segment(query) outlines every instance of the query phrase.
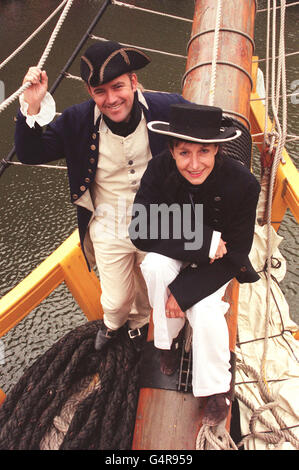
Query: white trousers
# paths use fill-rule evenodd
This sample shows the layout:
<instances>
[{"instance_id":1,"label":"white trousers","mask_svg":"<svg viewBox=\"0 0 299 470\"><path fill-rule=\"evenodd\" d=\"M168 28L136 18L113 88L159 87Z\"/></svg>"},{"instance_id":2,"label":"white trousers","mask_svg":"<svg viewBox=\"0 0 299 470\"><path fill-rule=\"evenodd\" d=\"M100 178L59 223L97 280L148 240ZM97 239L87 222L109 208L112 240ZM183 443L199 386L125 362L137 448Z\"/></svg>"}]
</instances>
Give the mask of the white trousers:
<instances>
[{"instance_id":1,"label":"white trousers","mask_svg":"<svg viewBox=\"0 0 299 470\"><path fill-rule=\"evenodd\" d=\"M230 305L222 300L227 283L218 290L189 308L185 313L193 331L192 350L193 363L192 380L193 396L208 396L219 393L227 392L230 388L231 374L229 370L230 366L229 336L227 324L224 315ZM141 270L148 288L149 300L153 309L154 341L155 347L170 350L173 339L177 337L185 322L185 318L167 318L165 312L165 305L170 293L168 286L178 275L182 267L183 263L155 253L148 253L141 264Z\"/></svg>"},{"instance_id":2,"label":"white trousers","mask_svg":"<svg viewBox=\"0 0 299 470\"><path fill-rule=\"evenodd\" d=\"M115 330L122 326L127 320L131 329L139 328L149 322L151 308L149 303L146 285L140 269L140 265L145 255L145 253L138 250L132 243L128 237L123 238L105 237L97 232L97 222L95 219L90 226L90 236L93 243L98 271L102 289L101 302L104 314L103 319L106 326L111 329Z\"/></svg>"}]
</instances>

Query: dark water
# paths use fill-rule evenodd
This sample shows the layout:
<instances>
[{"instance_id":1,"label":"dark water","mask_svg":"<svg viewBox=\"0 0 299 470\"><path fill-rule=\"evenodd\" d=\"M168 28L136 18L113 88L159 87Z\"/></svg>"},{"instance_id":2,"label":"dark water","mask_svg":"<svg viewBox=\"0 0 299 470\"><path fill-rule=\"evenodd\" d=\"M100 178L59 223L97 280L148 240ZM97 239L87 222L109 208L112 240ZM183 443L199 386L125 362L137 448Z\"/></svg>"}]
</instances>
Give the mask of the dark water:
<instances>
[{"instance_id":1,"label":"dark water","mask_svg":"<svg viewBox=\"0 0 299 470\"><path fill-rule=\"evenodd\" d=\"M70 235L76 227L76 212L69 201L69 192L66 172L62 170L12 166L7 169L0 180L0 297L7 292L27 275ZM18 379L25 368L40 354L47 350L58 338L86 320L64 285L62 285L13 330L2 338L5 352L5 364L1 365L0 385L6 393ZM185 55L192 24L121 8L111 5L95 30L95 35L128 43ZM57 0L0 0L0 63L13 52L46 18L61 2ZM50 85L52 84L101 5L101 0L75 0L44 68L48 71ZM19 87L28 67L37 63L42 54L57 20L58 15L23 51L0 71L0 79L5 83L5 97L9 96ZM279 233L283 236L282 251L288 262L288 272L282 286L290 306L291 316L298 322L299 318L297 310L298 298L298 226L291 215L287 214ZM152 63L137 75L145 88L172 92L181 90L181 77L185 69L185 60L152 54ZM194 0L132 0L127 3L192 19ZM0 159L6 156L12 147L14 128L14 117L18 108L18 100L0 115ZM65 79L55 94L58 112L74 103L86 99L86 94L80 83ZM287 52L296 51L297 39L296 19L298 15L298 7L290 7L287 14ZM256 54L265 58L265 13L257 13ZM289 102L289 133L298 135L298 105ZM288 89L296 78L297 56L287 59L288 79ZM287 147L298 168L297 145L291 142ZM78 58L69 71L78 76ZM259 8L263 8L267 2L259 1ZM254 169L258 173L257 164Z\"/></svg>"}]
</instances>

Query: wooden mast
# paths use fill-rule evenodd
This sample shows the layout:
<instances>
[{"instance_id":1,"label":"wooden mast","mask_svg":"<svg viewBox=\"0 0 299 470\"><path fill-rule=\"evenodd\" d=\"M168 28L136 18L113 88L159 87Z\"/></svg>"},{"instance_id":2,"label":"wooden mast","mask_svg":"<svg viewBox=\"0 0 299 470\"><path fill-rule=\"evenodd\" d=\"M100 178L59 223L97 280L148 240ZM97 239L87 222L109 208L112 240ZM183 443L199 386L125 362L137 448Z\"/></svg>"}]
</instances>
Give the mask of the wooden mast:
<instances>
[{"instance_id":1,"label":"wooden mast","mask_svg":"<svg viewBox=\"0 0 299 470\"><path fill-rule=\"evenodd\" d=\"M219 4L219 0L197 0L195 4L194 18L191 36L188 46L188 56L186 70L183 80L183 96L190 101L200 104L211 104L220 107L233 118L237 119L249 129L250 95L252 86L251 71L251 65L254 46L253 41L255 12L256 4L255 0L222 0L221 4L222 8L220 22L218 50L216 68L215 92L212 104L210 100L211 79L214 44L214 34ZM202 411L199 404L199 399L194 398L192 393L186 393L160 388L145 386L140 391L132 449L168 450L195 449L196 438L200 428ZM227 317L230 335L230 349L234 352L236 339L237 322L238 284L234 280L226 291L226 300L231 304ZM150 332L148 341L153 338Z\"/></svg>"},{"instance_id":2,"label":"wooden mast","mask_svg":"<svg viewBox=\"0 0 299 470\"><path fill-rule=\"evenodd\" d=\"M250 96L252 85L251 72L254 44L253 40L254 34L255 0L222 0L219 40L216 68L215 97L213 105L221 107L225 111L230 112L231 116L240 120L244 125L248 126L250 110ZM191 38L188 47L188 57L183 86L183 94L186 99L201 104L210 104L210 93L212 66L214 46L214 33L216 22L218 0L196 0Z\"/></svg>"}]
</instances>

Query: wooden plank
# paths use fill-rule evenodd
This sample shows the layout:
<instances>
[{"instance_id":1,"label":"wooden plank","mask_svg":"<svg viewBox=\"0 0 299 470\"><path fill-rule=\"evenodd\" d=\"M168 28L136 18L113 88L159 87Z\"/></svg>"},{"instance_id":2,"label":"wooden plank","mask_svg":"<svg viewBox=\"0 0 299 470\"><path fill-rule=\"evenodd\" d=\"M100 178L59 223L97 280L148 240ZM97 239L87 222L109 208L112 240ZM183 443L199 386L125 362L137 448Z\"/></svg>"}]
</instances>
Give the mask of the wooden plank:
<instances>
[{"instance_id":1,"label":"wooden plank","mask_svg":"<svg viewBox=\"0 0 299 470\"><path fill-rule=\"evenodd\" d=\"M192 394L166 390L144 388L141 391L142 400L139 401L136 417L134 437L132 448L142 450L190 450L195 449L196 438L200 428L202 415L201 401L193 396Z\"/></svg>"}]
</instances>

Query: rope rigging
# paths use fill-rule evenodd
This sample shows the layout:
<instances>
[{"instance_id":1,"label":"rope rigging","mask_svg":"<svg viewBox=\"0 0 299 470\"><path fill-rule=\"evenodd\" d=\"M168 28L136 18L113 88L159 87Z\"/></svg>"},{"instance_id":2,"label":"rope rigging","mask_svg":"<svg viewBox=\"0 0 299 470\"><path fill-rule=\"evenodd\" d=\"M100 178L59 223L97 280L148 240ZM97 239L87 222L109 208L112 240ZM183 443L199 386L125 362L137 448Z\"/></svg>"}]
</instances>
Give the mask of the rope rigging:
<instances>
[{"instance_id":1,"label":"rope rigging","mask_svg":"<svg viewBox=\"0 0 299 470\"><path fill-rule=\"evenodd\" d=\"M74 0L68 0L53 31L46 47L37 65L41 69L42 69L47 59L55 41L55 40L70 9ZM4 110L22 94L25 90L31 86L31 82L28 82L23 85L14 93L8 98L0 104L0 113Z\"/></svg>"},{"instance_id":2,"label":"rope rigging","mask_svg":"<svg viewBox=\"0 0 299 470\"><path fill-rule=\"evenodd\" d=\"M35 36L40 32L61 9L65 4L68 0L63 0L61 4L57 7L49 17L34 31L20 46L9 56L0 64L0 70L18 54Z\"/></svg>"}]
</instances>

